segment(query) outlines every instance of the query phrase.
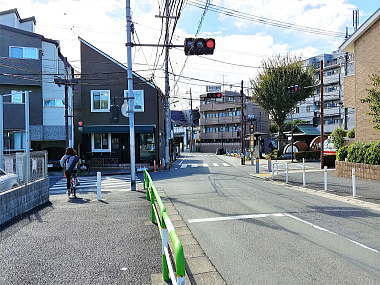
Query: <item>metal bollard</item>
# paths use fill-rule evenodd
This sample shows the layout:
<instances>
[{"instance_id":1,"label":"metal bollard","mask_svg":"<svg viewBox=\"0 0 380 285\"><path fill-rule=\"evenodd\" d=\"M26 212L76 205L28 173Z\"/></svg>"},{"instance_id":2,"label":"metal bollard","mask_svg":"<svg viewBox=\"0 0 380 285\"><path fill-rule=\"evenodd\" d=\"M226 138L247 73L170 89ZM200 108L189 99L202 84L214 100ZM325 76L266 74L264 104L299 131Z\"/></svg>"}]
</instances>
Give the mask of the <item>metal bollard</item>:
<instances>
[{"instance_id":1,"label":"metal bollard","mask_svg":"<svg viewBox=\"0 0 380 285\"><path fill-rule=\"evenodd\" d=\"M272 162L270 158L268 160L268 172L272 172Z\"/></svg>"},{"instance_id":2,"label":"metal bollard","mask_svg":"<svg viewBox=\"0 0 380 285\"><path fill-rule=\"evenodd\" d=\"M259 163L259 158L256 158L256 174L259 174L260 170L259 166L260 162Z\"/></svg>"},{"instance_id":3,"label":"metal bollard","mask_svg":"<svg viewBox=\"0 0 380 285\"><path fill-rule=\"evenodd\" d=\"M156 160L154 160L154 172L157 172L157 169Z\"/></svg>"},{"instance_id":4,"label":"metal bollard","mask_svg":"<svg viewBox=\"0 0 380 285\"><path fill-rule=\"evenodd\" d=\"M303 162L302 166L303 172L302 177L303 183L303 187L307 186L306 185L306 181L305 168L305 160L303 157Z\"/></svg>"},{"instance_id":5,"label":"metal bollard","mask_svg":"<svg viewBox=\"0 0 380 285\"><path fill-rule=\"evenodd\" d=\"M354 199L356 196L356 177L355 170L356 169L352 168L352 194Z\"/></svg>"},{"instance_id":6,"label":"metal bollard","mask_svg":"<svg viewBox=\"0 0 380 285\"><path fill-rule=\"evenodd\" d=\"M288 164L286 161L285 166L285 181L287 185L289 181L288 168Z\"/></svg>"},{"instance_id":7,"label":"metal bollard","mask_svg":"<svg viewBox=\"0 0 380 285\"><path fill-rule=\"evenodd\" d=\"M272 180L274 180L275 170L274 171L275 167L273 167L271 172L272 174Z\"/></svg>"},{"instance_id":8,"label":"metal bollard","mask_svg":"<svg viewBox=\"0 0 380 285\"><path fill-rule=\"evenodd\" d=\"M324 166L324 191L327 191L327 166Z\"/></svg>"},{"instance_id":9,"label":"metal bollard","mask_svg":"<svg viewBox=\"0 0 380 285\"><path fill-rule=\"evenodd\" d=\"M278 175L278 163L276 159L275 164L276 168L275 166L276 169L276 175Z\"/></svg>"},{"instance_id":10,"label":"metal bollard","mask_svg":"<svg viewBox=\"0 0 380 285\"><path fill-rule=\"evenodd\" d=\"M101 200L101 172L97 172L97 180L96 185L97 189L96 194L96 198L97 200Z\"/></svg>"}]
</instances>

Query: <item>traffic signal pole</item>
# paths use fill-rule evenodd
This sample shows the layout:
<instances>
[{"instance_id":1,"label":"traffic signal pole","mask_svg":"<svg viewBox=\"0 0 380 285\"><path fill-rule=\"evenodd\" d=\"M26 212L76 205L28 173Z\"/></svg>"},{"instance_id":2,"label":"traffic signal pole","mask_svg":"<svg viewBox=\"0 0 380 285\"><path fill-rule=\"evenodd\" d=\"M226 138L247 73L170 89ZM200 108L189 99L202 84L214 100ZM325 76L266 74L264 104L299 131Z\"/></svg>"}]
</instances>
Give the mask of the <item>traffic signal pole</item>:
<instances>
[{"instance_id":1,"label":"traffic signal pole","mask_svg":"<svg viewBox=\"0 0 380 285\"><path fill-rule=\"evenodd\" d=\"M131 15L130 0L126 0L126 11L127 33L127 64L128 96L127 98L128 102L129 116L130 138L130 159L131 181L131 190L136 192L136 185L135 152L135 140L134 117L134 105L133 84L132 61L132 53L131 40L132 26Z\"/></svg>"},{"instance_id":2,"label":"traffic signal pole","mask_svg":"<svg viewBox=\"0 0 380 285\"><path fill-rule=\"evenodd\" d=\"M324 149L324 87L323 78L324 74L323 64L323 60L321 60L320 63L320 129L321 145L320 164L322 170L324 167L324 153L323 155Z\"/></svg>"}]
</instances>

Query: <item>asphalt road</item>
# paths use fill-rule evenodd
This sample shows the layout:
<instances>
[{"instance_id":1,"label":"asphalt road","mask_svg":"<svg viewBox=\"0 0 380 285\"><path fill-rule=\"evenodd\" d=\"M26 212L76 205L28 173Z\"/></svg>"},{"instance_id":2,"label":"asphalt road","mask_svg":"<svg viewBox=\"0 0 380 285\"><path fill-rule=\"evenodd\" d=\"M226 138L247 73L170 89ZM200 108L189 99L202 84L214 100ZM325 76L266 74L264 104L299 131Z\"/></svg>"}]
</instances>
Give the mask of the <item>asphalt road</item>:
<instances>
[{"instance_id":1,"label":"asphalt road","mask_svg":"<svg viewBox=\"0 0 380 285\"><path fill-rule=\"evenodd\" d=\"M249 167L240 166L227 158L209 154L184 154L170 171L153 173L152 177L159 189L165 190L173 202L207 255L228 284L380 284L380 212L363 208L335 200L293 190L289 187L274 184L249 175L253 170Z\"/></svg>"}]
</instances>

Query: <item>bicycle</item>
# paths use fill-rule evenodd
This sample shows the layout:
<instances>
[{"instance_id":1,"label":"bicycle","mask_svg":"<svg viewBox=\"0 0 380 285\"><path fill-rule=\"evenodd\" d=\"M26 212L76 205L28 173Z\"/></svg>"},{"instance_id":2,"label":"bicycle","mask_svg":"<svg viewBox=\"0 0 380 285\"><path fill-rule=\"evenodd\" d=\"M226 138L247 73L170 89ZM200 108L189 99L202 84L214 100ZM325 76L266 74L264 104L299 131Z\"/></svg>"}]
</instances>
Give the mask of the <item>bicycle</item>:
<instances>
[{"instance_id":1,"label":"bicycle","mask_svg":"<svg viewBox=\"0 0 380 285\"><path fill-rule=\"evenodd\" d=\"M73 198L77 198L76 195L76 191L78 183L79 185L78 179L76 173L72 173L70 177L70 187L67 192L68 197L69 199L72 194L73 196Z\"/></svg>"}]
</instances>

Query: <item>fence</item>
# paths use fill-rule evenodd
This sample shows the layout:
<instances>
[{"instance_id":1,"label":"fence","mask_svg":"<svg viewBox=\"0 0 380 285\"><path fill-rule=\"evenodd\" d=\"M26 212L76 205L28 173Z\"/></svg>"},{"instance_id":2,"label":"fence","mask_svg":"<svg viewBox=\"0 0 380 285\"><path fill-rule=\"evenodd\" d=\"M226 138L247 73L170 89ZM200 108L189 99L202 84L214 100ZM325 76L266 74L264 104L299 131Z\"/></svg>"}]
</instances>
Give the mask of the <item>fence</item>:
<instances>
[{"instance_id":1,"label":"fence","mask_svg":"<svg viewBox=\"0 0 380 285\"><path fill-rule=\"evenodd\" d=\"M35 151L28 154L24 152L19 152L3 155L3 161L4 171L8 174L13 174L17 175L17 184L21 185L41 179L47 177L47 151Z\"/></svg>"},{"instance_id":2,"label":"fence","mask_svg":"<svg viewBox=\"0 0 380 285\"><path fill-rule=\"evenodd\" d=\"M356 178L355 169L352 169L352 174L350 178L346 178L338 177L335 170L320 169L309 165L306 163L291 163L274 161L271 174L272 180L278 181L282 181L289 184L306 187L315 190L321 190L330 192L345 196L351 196L378 203L380 202L380 191L379 182L367 180L360 180Z\"/></svg>"},{"instance_id":3,"label":"fence","mask_svg":"<svg viewBox=\"0 0 380 285\"><path fill-rule=\"evenodd\" d=\"M150 202L150 211L152 224L153 223L158 225L162 241L162 262L163 280L167 281L171 280L172 284L183 285L185 284L185 262L184 253L181 241L179 239L176 233L173 225L167 213L167 211L149 174L145 169L144 172L144 188L146 191L146 197ZM175 268L175 274L172 265L172 256L170 255L169 238L173 248L174 255L173 259Z\"/></svg>"}]
</instances>

